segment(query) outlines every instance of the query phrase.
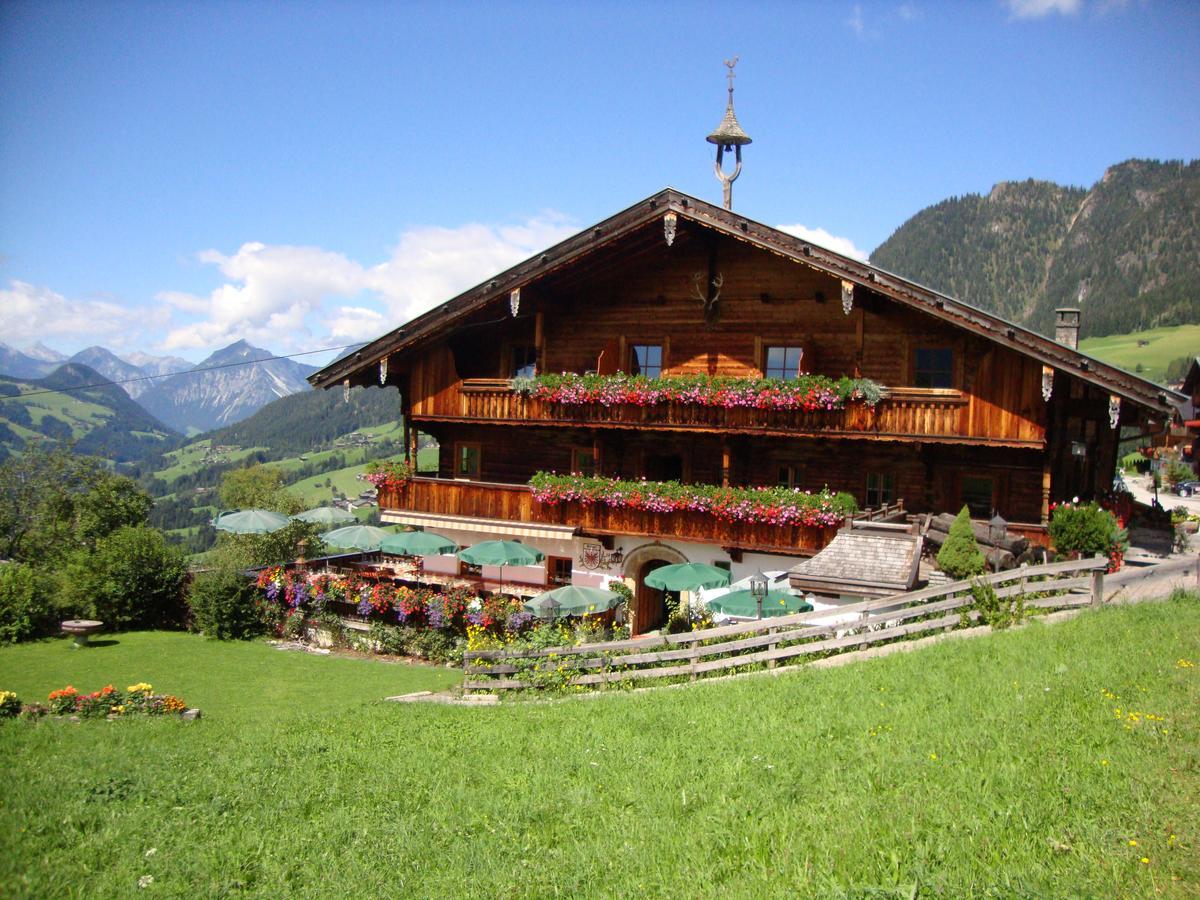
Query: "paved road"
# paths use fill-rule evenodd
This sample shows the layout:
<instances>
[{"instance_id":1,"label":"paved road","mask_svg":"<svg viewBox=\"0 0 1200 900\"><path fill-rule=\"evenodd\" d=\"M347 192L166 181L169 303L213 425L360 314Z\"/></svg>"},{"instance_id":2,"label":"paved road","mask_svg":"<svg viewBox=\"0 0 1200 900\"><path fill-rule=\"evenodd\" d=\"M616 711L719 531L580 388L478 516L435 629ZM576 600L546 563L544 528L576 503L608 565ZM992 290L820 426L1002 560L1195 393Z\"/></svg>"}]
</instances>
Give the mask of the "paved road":
<instances>
[{"instance_id":1,"label":"paved road","mask_svg":"<svg viewBox=\"0 0 1200 900\"><path fill-rule=\"evenodd\" d=\"M1168 595L1177 588L1200 593L1200 554L1190 552L1154 565L1146 566L1128 565L1118 572L1105 577L1105 600L1123 600L1156 598Z\"/></svg>"},{"instance_id":2,"label":"paved road","mask_svg":"<svg viewBox=\"0 0 1200 900\"><path fill-rule=\"evenodd\" d=\"M1181 497L1166 489L1161 489L1158 494L1159 501L1165 509L1172 510L1181 505L1187 508L1191 513L1200 514L1200 496ZM1135 499L1140 502L1149 505L1153 500L1154 494L1150 475L1126 476L1125 481Z\"/></svg>"}]
</instances>

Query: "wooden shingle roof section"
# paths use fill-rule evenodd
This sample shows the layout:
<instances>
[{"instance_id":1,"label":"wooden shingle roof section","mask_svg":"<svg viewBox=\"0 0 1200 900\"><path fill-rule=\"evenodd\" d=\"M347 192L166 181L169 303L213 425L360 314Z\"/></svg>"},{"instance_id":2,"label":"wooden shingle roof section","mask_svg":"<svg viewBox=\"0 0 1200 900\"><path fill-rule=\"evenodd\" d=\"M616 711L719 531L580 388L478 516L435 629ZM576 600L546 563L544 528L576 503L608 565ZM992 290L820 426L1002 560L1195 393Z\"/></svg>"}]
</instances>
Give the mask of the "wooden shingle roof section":
<instances>
[{"instance_id":1,"label":"wooden shingle roof section","mask_svg":"<svg viewBox=\"0 0 1200 900\"><path fill-rule=\"evenodd\" d=\"M473 313L493 303L506 302L511 291L551 277L562 285L624 262L663 242L662 217L674 212L681 226L689 222L806 266L923 312L1018 352L1157 413L1169 416L1186 398L1138 376L1102 362L1014 323L864 262L853 259L672 189L667 188L489 279L373 341L353 355L333 362L308 378L315 387L331 387L348 379L353 383L372 383L375 368L384 356L406 352L434 336L446 334Z\"/></svg>"},{"instance_id":2,"label":"wooden shingle roof section","mask_svg":"<svg viewBox=\"0 0 1200 900\"><path fill-rule=\"evenodd\" d=\"M917 581L923 538L913 529L899 525L862 523L851 525L839 531L830 544L813 557L797 564L788 571L789 586L795 590L828 594L873 597L912 590Z\"/></svg>"}]
</instances>

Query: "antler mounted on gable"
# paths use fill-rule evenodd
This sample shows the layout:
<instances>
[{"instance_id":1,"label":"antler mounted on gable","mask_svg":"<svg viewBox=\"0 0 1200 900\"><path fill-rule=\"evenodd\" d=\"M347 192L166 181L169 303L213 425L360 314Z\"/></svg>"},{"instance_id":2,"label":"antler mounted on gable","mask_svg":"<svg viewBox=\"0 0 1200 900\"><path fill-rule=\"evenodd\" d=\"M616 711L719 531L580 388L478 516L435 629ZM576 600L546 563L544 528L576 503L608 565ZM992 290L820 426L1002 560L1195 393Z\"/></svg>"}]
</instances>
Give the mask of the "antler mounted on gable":
<instances>
[{"instance_id":1,"label":"antler mounted on gable","mask_svg":"<svg viewBox=\"0 0 1200 900\"><path fill-rule=\"evenodd\" d=\"M697 271L693 276L692 296L702 304L705 319L711 321L715 319L718 307L717 306L723 284L723 275L718 272L705 285L706 277L704 271Z\"/></svg>"}]
</instances>

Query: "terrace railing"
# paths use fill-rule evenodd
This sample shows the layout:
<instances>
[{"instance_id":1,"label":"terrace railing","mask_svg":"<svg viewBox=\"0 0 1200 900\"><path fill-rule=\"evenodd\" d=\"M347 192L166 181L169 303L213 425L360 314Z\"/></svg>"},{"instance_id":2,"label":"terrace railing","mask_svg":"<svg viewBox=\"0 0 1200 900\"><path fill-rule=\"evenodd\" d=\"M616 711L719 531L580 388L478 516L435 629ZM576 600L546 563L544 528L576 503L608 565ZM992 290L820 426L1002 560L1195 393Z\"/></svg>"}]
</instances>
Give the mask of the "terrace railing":
<instances>
[{"instance_id":1,"label":"terrace railing","mask_svg":"<svg viewBox=\"0 0 1200 900\"><path fill-rule=\"evenodd\" d=\"M619 683L634 683L666 678L693 680L748 666L775 667L781 662L834 654L951 629L982 618L971 590L977 583L992 587L998 600L1020 601L1026 609L1065 609L1102 603L1107 558L1099 557L1011 570L949 585L879 598L836 608L683 633L525 652L469 651L464 655L464 691L503 691L534 687L533 674L546 659L577 674L566 682L571 685L593 688Z\"/></svg>"},{"instance_id":2,"label":"terrace railing","mask_svg":"<svg viewBox=\"0 0 1200 900\"><path fill-rule=\"evenodd\" d=\"M439 409L434 416L508 423L535 423L550 425L584 425L604 427L766 433L904 437L957 436L964 434L967 399L959 391L893 388L874 408L855 401L842 409L814 411L716 407L682 402L671 402L642 406L634 404L569 404L542 400L514 391L506 380L477 379L461 381L455 409Z\"/></svg>"},{"instance_id":3,"label":"terrace railing","mask_svg":"<svg viewBox=\"0 0 1200 900\"><path fill-rule=\"evenodd\" d=\"M535 501L527 485L415 477L399 488L380 489L379 500L381 510L573 526L583 533L598 535L635 535L709 543L752 551L809 555L825 547L836 533L836 527L783 526L749 522L731 522L703 512L683 511L661 513L575 502L550 505ZM858 514L862 518L895 518L904 514L900 503Z\"/></svg>"}]
</instances>

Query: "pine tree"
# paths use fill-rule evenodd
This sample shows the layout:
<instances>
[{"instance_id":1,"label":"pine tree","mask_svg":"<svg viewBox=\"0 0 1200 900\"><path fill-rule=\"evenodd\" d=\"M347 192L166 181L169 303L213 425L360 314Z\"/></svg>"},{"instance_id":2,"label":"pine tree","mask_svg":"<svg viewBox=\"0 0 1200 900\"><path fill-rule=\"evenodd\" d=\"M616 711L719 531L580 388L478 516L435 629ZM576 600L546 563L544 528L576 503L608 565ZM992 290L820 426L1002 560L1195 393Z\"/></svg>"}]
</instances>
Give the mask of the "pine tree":
<instances>
[{"instance_id":1,"label":"pine tree","mask_svg":"<svg viewBox=\"0 0 1200 900\"><path fill-rule=\"evenodd\" d=\"M937 556L938 565L945 573L956 580L964 579L980 574L985 570L986 562L985 557L978 547L971 524L968 506L964 505L951 527L946 540Z\"/></svg>"}]
</instances>

